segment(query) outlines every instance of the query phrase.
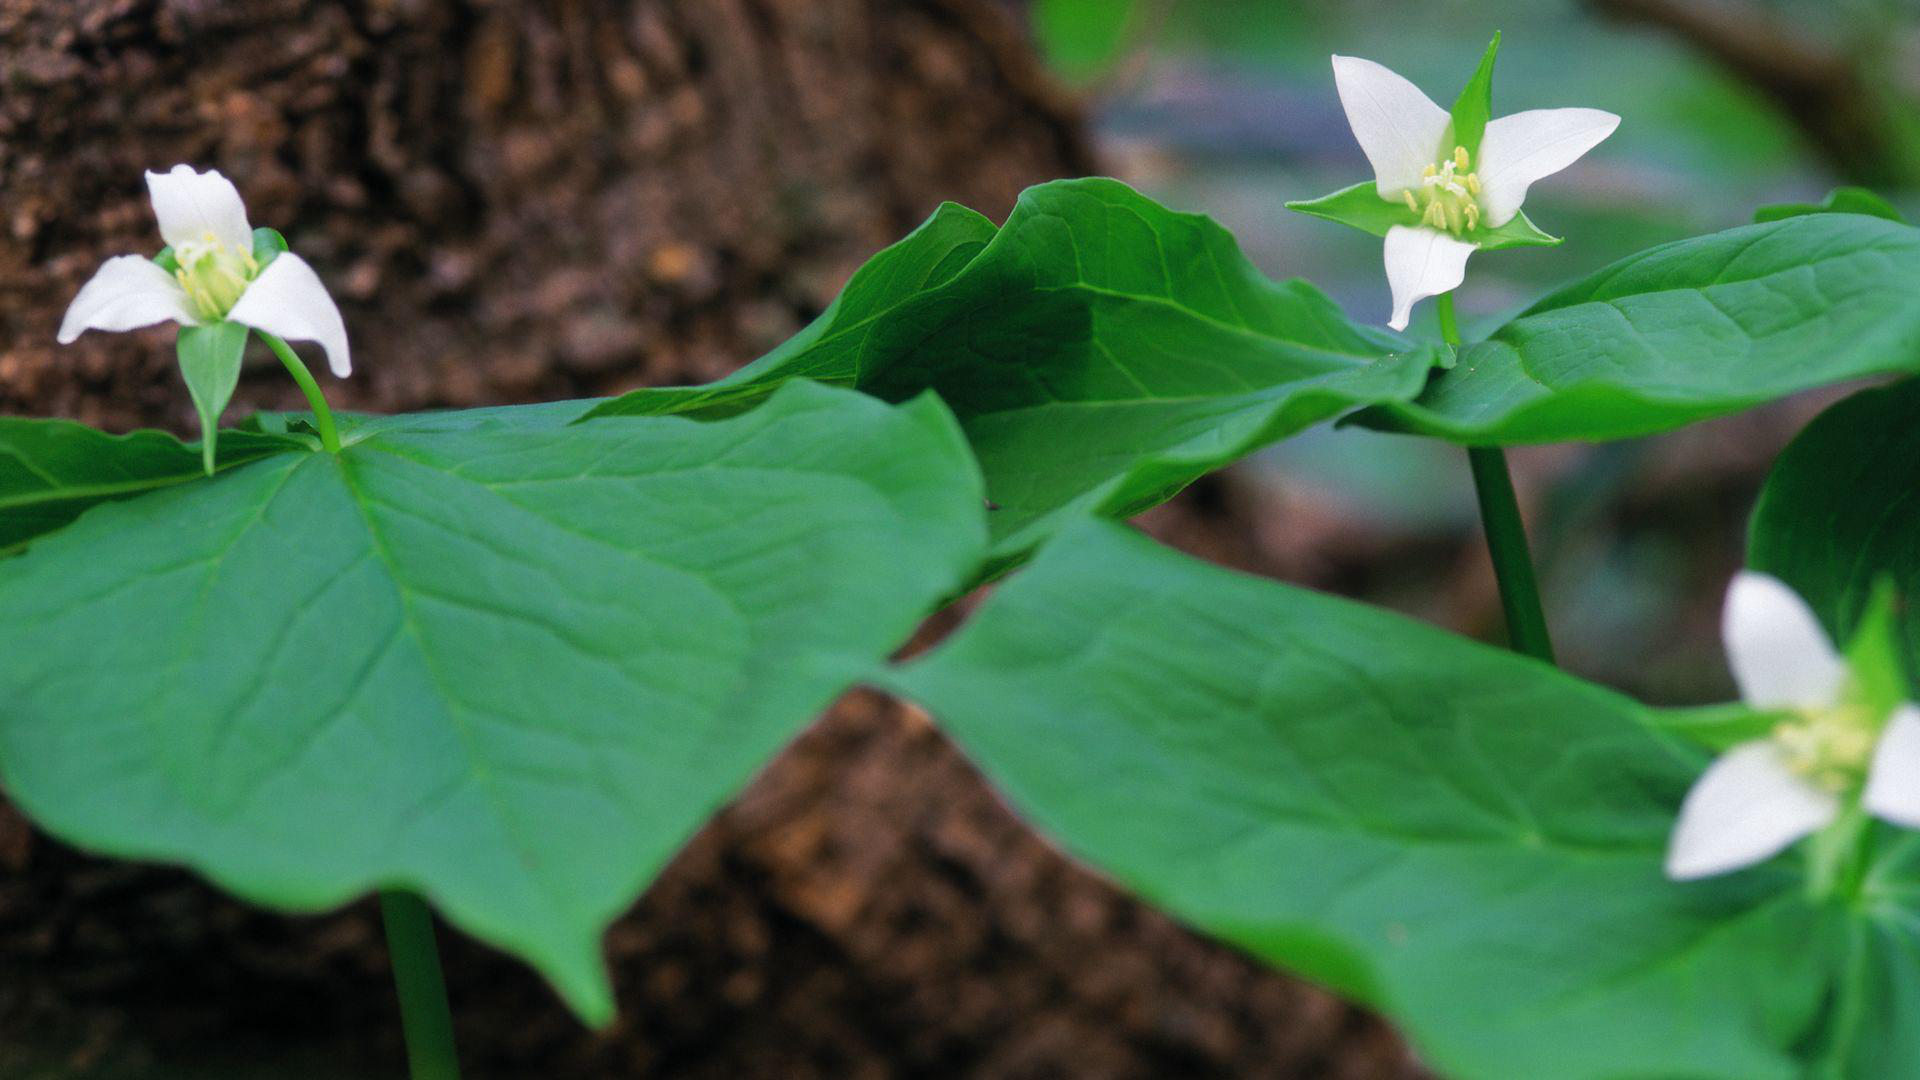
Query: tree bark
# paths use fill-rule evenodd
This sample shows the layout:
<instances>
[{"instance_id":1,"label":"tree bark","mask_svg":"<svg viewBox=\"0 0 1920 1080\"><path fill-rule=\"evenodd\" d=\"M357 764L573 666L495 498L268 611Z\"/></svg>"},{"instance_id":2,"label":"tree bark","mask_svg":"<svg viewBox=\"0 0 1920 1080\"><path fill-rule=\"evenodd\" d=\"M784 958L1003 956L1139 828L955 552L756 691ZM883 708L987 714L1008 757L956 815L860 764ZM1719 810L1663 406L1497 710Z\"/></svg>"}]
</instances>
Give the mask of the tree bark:
<instances>
[{"instance_id":1,"label":"tree bark","mask_svg":"<svg viewBox=\"0 0 1920 1080\"><path fill-rule=\"evenodd\" d=\"M981 0L362 0L353 4L285 0L0 0L0 411L66 414L111 426L190 423L165 333L89 336L65 349L52 341L62 309L107 254L158 250L141 171L182 162L222 168L244 192L254 223L279 226L342 300L360 371L328 392L347 406L391 410L589 395L647 383L707 381L780 341L822 307L853 267L950 198L998 215L1026 183L1090 168L1073 111L1032 68L1007 22ZM246 382L234 409L297 402L261 352L260 378Z\"/></svg>"}]
</instances>

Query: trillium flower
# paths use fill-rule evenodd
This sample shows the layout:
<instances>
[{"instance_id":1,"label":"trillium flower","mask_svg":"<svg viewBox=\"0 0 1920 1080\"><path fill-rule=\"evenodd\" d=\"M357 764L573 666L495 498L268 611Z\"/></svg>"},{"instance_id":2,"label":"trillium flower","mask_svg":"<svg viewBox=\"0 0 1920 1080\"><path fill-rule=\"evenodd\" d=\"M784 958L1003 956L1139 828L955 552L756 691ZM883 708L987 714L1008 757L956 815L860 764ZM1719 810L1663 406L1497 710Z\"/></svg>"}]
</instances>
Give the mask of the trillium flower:
<instances>
[{"instance_id":1,"label":"trillium flower","mask_svg":"<svg viewBox=\"0 0 1920 1080\"><path fill-rule=\"evenodd\" d=\"M1743 571L1732 584L1724 612L1722 637L1745 705L1784 716L1769 736L1734 745L1704 772L1684 800L1666 860L1667 875L1680 881L1712 876L1755 864L1834 824L1853 805L1884 821L1920 829L1920 707L1909 701L1875 703L1850 663L1834 649L1810 608L1785 583L1764 574Z\"/></svg>"},{"instance_id":2,"label":"trillium flower","mask_svg":"<svg viewBox=\"0 0 1920 1080\"><path fill-rule=\"evenodd\" d=\"M352 367L342 316L311 265L285 249L262 259L242 201L233 183L215 169L202 173L182 163L167 173L146 172L146 180L161 235L170 248L173 269L139 255L111 257L82 288L66 312L57 338L66 345L87 330L126 331L171 320L184 326L200 326L228 320L287 339L316 342L323 347L334 375L346 378Z\"/></svg>"},{"instance_id":3,"label":"trillium flower","mask_svg":"<svg viewBox=\"0 0 1920 1080\"><path fill-rule=\"evenodd\" d=\"M1497 35L1451 112L1440 107L1409 81L1374 61L1337 55L1332 58L1337 90L1353 133L1374 171L1374 179L1318 200L1288 203L1291 208L1344 223L1384 237L1385 268L1394 303L1389 326L1404 331L1415 302L1453 290L1463 282L1467 260L1476 250L1560 242L1536 228L1520 210L1534 182L1567 168L1618 128L1619 116L1590 108L1532 110L1490 120L1492 69L1499 42Z\"/></svg>"},{"instance_id":4,"label":"trillium flower","mask_svg":"<svg viewBox=\"0 0 1920 1080\"><path fill-rule=\"evenodd\" d=\"M217 171L199 172L182 163L166 173L145 173L159 230L168 247L153 259L131 254L109 258L79 291L64 316L56 339L66 345L88 330L125 331L171 321L182 327L177 345L182 369L201 416L206 469L213 472L216 423L235 387L248 328L260 333L291 367L299 364L279 338L319 343L335 376L346 377L352 369L343 317L312 266L290 251L275 230L251 228L242 200L232 182ZM297 375L311 383L303 368Z\"/></svg>"}]
</instances>

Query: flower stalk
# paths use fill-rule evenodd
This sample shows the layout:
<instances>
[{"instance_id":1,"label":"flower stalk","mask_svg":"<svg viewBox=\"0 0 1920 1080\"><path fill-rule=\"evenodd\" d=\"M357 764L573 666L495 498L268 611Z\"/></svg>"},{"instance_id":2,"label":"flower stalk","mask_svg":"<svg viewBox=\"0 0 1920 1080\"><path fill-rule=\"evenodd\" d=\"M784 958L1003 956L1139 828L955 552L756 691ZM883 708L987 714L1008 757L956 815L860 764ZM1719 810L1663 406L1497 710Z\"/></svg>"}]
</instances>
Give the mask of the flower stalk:
<instances>
[{"instance_id":1,"label":"flower stalk","mask_svg":"<svg viewBox=\"0 0 1920 1080\"><path fill-rule=\"evenodd\" d=\"M1529 546L1503 449L1489 446L1467 448L1481 519L1496 577L1511 649L1554 664L1554 655ZM1451 291L1437 297L1436 310L1444 339L1456 349L1462 344Z\"/></svg>"},{"instance_id":2,"label":"flower stalk","mask_svg":"<svg viewBox=\"0 0 1920 1080\"><path fill-rule=\"evenodd\" d=\"M432 918L424 902L411 892L381 891L380 901L401 1012L412 1080L458 1080L460 1075L450 1009L434 934Z\"/></svg>"},{"instance_id":3,"label":"flower stalk","mask_svg":"<svg viewBox=\"0 0 1920 1080\"><path fill-rule=\"evenodd\" d=\"M267 331L255 330L256 335L275 353L306 397L315 420L315 424L325 452L339 453L341 446L333 416L323 393L309 370L283 339Z\"/></svg>"}]
</instances>

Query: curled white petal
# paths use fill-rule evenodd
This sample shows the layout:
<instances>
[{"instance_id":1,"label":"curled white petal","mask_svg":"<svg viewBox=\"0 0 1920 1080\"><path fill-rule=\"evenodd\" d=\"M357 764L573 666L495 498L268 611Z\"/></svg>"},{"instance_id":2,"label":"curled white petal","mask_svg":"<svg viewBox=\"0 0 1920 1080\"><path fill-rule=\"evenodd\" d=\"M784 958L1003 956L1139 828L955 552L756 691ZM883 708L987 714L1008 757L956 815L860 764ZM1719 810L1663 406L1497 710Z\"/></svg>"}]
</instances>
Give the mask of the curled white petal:
<instances>
[{"instance_id":1,"label":"curled white petal","mask_svg":"<svg viewBox=\"0 0 1920 1080\"><path fill-rule=\"evenodd\" d=\"M1910 828L1920 829L1920 708L1908 702L1894 711L1877 745L1862 803L1868 811L1881 819Z\"/></svg>"},{"instance_id":2,"label":"curled white petal","mask_svg":"<svg viewBox=\"0 0 1920 1080\"><path fill-rule=\"evenodd\" d=\"M1451 116L1409 81L1380 64L1360 58L1335 55L1332 59L1337 90L1353 133L1374 170L1378 193L1384 198L1398 200L1402 191L1419 186L1424 168L1435 164L1447 148L1441 147Z\"/></svg>"},{"instance_id":3,"label":"curled white petal","mask_svg":"<svg viewBox=\"0 0 1920 1080\"><path fill-rule=\"evenodd\" d=\"M1714 762L1698 779L1683 802L1666 859L1666 874L1676 880L1691 880L1733 871L1762 861L1829 824L1839 815L1838 798L1808 782L1787 766L1777 745L1766 739L1739 744Z\"/></svg>"},{"instance_id":4,"label":"curled white petal","mask_svg":"<svg viewBox=\"0 0 1920 1080\"><path fill-rule=\"evenodd\" d=\"M1384 245L1385 271L1392 294L1393 308L1389 326L1401 331L1407 327L1413 305L1422 299L1451 291L1462 283L1468 258L1477 247L1431 228L1408 226L1392 226L1386 235Z\"/></svg>"},{"instance_id":5,"label":"curled white petal","mask_svg":"<svg viewBox=\"0 0 1920 1080\"><path fill-rule=\"evenodd\" d=\"M1481 198L1487 226L1496 228L1507 223L1519 212L1531 183L1567 168L1613 132L1621 121L1618 116L1601 110L1582 108L1525 111L1488 122L1475 166L1483 191Z\"/></svg>"},{"instance_id":6,"label":"curled white petal","mask_svg":"<svg viewBox=\"0 0 1920 1080\"><path fill-rule=\"evenodd\" d=\"M236 322L292 340L317 342L326 353L332 373L343 378L352 372L347 336L340 312L314 269L297 255L283 251L249 285L227 317Z\"/></svg>"},{"instance_id":7,"label":"curled white petal","mask_svg":"<svg viewBox=\"0 0 1920 1080\"><path fill-rule=\"evenodd\" d=\"M1744 570L1732 581L1723 613L1723 639L1732 671L1744 702L1759 709L1826 707L1837 702L1848 672L1811 609L1787 584L1769 575Z\"/></svg>"},{"instance_id":8,"label":"curled white petal","mask_svg":"<svg viewBox=\"0 0 1920 1080\"><path fill-rule=\"evenodd\" d=\"M72 343L85 330L125 331L171 320L189 326L197 323L185 291L171 275L150 260L133 254L109 258L79 291L65 313L56 339L62 344Z\"/></svg>"},{"instance_id":9,"label":"curled white petal","mask_svg":"<svg viewBox=\"0 0 1920 1080\"><path fill-rule=\"evenodd\" d=\"M149 172L145 174L161 235L170 246L202 242L209 233L220 243L236 251L252 251L252 234L243 202L232 182L216 170L197 172L190 166L180 163L167 173Z\"/></svg>"}]
</instances>

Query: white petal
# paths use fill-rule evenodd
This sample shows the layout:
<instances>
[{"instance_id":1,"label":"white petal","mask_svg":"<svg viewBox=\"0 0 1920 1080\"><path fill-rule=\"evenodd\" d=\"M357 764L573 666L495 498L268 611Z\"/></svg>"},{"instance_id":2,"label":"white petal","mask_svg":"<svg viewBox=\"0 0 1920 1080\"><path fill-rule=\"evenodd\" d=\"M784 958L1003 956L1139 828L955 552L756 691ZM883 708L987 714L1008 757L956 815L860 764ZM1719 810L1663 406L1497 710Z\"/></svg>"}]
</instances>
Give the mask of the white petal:
<instances>
[{"instance_id":1,"label":"white petal","mask_svg":"<svg viewBox=\"0 0 1920 1080\"><path fill-rule=\"evenodd\" d=\"M1813 612L1791 588L1777 578L1751 571L1741 571L1731 584L1723 614L1723 639L1734 678L1746 703L1760 709L1822 707L1836 703L1847 676L1846 664L1836 652Z\"/></svg>"},{"instance_id":2,"label":"white petal","mask_svg":"<svg viewBox=\"0 0 1920 1080\"><path fill-rule=\"evenodd\" d=\"M171 275L150 260L135 254L110 258L78 292L64 316L56 339L62 344L72 343L85 330L125 331L171 320L190 326L197 323L185 291Z\"/></svg>"},{"instance_id":3,"label":"white petal","mask_svg":"<svg viewBox=\"0 0 1920 1080\"><path fill-rule=\"evenodd\" d=\"M1402 191L1419 185L1424 168L1438 163L1450 115L1409 81L1380 64L1364 59L1336 55L1332 58L1337 90L1353 133L1375 172L1377 191L1385 198L1398 200Z\"/></svg>"},{"instance_id":4,"label":"white petal","mask_svg":"<svg viewBox=\"0 0 1920 1080\"><path fill-rule=\"evenodd\" d=\"M1463 282L1467 259L1477 247L1431 228L1395 225L1389 229L1384 242L1385 269L1394 302L1389 326L1396 330L1406 330L1413 305L1422 299L1451 291Z\"/></svg>"},{"instance_id":5,"label":"white petal","mask_svg":"<svg viewBox=\"0 0 1920 1080\"><path fill-rule=\"evenodd\" d=\"M1776 744L1764 738L1736 746L1713 763L1696 782L1683 802L1667 855L1665 872L1674 880L1690 880L1729 872L1764 860L1833 821L1840 811L1837 798L1807 782L1787 767Z\"/></svg>"},{"instance_id":6,"label":"white petal","mask_svg":"<svg viewBox=\"0 0 1920 1080\"><path fill-rule=\"evenodd\" d=\"M1920 829L1920 708L1908 702L1899 707L1891 717L1877 747L1863 798L1864 807L1878 818L1910 828Z\"/></svg>"},{"instance_id":7,"label":"white petal","mask_svg":"<svg viewBox=\"0 0 1920 1080\"><path fill-rule=\"evenodd\" d=\"M1517 215L1532 183L1565 169L1615 131L1621 118L1602 110L1579 108L1527 111L1489 121L1474 168L1483 187L1482 202L1487 226L1498 228Z\"/></svg>"},{"instance_id":8,"label":"white petal","mask_svg":"<svg viewBox=\"0 0 1920 1080\"><path fill-rule=\"evenodd\" d=\"M292 340L318 342L326 353L334 375L344 378L352 372L346 331L339 311L314 269L297 255L282 251L247 288L228 315L230 320Z\"/></svg>"},{"instance_id":9,"label":"white petal","mask_svg":"<svg viewBox=\"0 0 1920 1080\"><path fill-rule=\"evenodd\" d=\"M252 234L242 200L231 181L216 170L200 173L181 163L167 173L146 172L146 179L161 235L169 245L201 242L209 232L221 243L238 251L252 251Z\"/></svg>"}]
</instances>

